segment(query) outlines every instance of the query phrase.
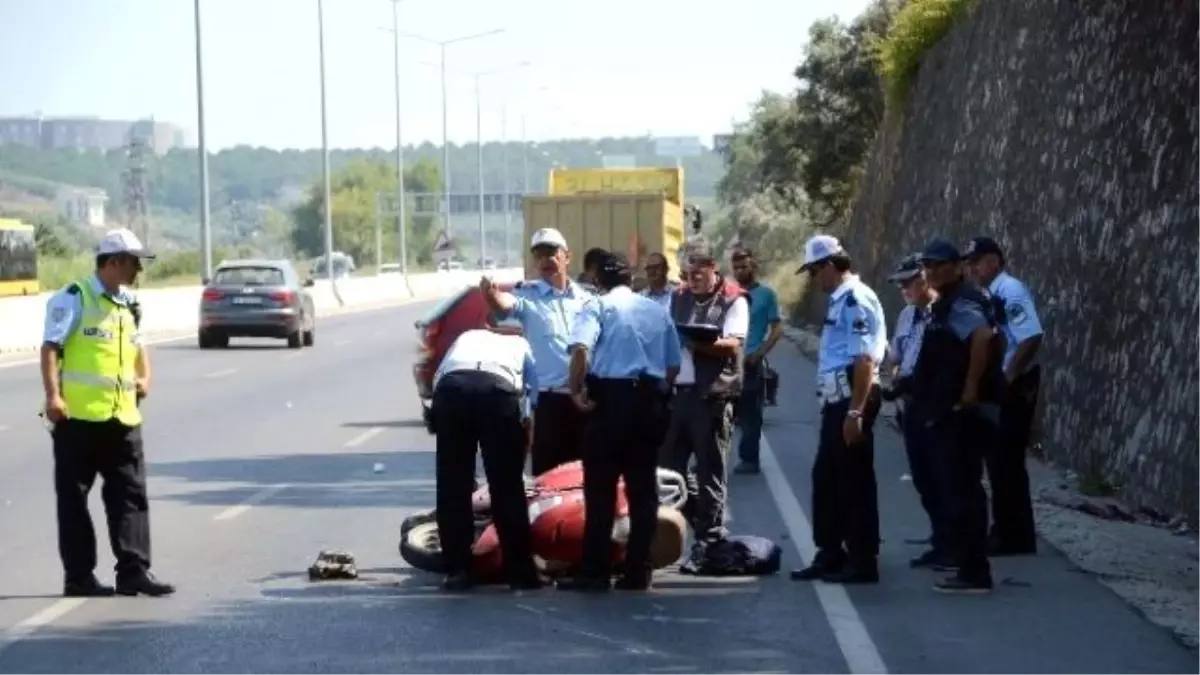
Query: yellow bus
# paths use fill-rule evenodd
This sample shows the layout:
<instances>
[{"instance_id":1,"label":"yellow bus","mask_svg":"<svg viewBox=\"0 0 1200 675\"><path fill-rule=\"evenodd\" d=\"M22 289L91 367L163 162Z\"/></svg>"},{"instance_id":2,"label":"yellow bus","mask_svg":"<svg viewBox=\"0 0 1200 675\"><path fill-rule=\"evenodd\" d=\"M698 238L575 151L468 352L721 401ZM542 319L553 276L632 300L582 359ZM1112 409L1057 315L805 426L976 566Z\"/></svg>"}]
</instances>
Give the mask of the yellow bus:
<instances>
[{"instance_id":1,"label":"yellow bus","mask_svg":"<svg viewBox=\"0 0 1200 675\"><path fill-rule=\"evenodd\" d=\"M39 289L35 227L17 220L0 218L0 297L39 294Z\"/></svg>"}]
</instances>

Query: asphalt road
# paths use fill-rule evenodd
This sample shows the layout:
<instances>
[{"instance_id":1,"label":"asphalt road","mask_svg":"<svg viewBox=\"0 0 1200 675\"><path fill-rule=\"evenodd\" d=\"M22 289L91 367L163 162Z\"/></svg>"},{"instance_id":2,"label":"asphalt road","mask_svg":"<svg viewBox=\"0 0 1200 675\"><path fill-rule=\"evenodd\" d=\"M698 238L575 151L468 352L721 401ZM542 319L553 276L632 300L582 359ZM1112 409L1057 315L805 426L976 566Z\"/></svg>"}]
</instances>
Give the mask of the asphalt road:
<instances>
[{"instance_id":1,"label":"asphalt road","mask_svg":"<svg viewBox=\"0 0 1200 675\"><path fill-rule=\"evenodd\" d=\"M497 589L450 595L437 590L438 579L407 569L395 551L399 523L407 513L433 505L433 439L424 432L409 372L415 350L413 321L430 306L426 303L323 320L315 348L293 352L272 341L201 353L190 340L154 346L155 387L145 405L156 572L181 588L174 598L63 600L55 540L49 440L35 413L41 396L34 364L0 368L0 518L6 574L0 576L0 671L7 672L867 672L1197 672L1197 657L1130 610L1112 594L1051 550L1031 559L995 562L999 587L990 597L948 597L931 592L932 573L910 571L905 560L916 552L902 539L925 534L896 433L882 430L877 453L884 529L883 584L867 589L793 583L785 577L703 581L662 573L652 595L579 597L548 590L515 595ZM785 567L799 565L798 549L807 550L809 471L816 431L811 366L785 342L772 361L782 374L781 407L767 410L767 476L733 478L732 503L736 531L776 537L785 547ZM310 583L303 572L323 546L353 550L363 571L359 581ZM102 543L100 575L108 578L112 557ZM97 488L92 509L100 533L104 529Z\"/></svg>"}]
</instances>

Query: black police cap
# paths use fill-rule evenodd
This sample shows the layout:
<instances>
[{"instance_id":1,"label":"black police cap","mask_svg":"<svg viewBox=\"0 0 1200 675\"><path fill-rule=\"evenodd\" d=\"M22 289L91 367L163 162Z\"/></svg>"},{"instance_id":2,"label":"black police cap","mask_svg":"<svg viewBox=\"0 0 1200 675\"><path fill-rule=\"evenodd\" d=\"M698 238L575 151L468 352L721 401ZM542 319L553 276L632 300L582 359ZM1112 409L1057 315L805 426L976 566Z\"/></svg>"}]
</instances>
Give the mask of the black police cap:
<instances>
[{"instance_id":1,"label":"black police cap","mask_svg":"<svg viewBox=\"0 0 1200 675\"><path fill-rule=\"evenodd\" d=\"M914 253L907 256L900 261L894 269L892 274L888 278L889 281L894 282L906 281L919 275L921 271L921 253Z\"/></svg>"},{"instance_id":2,"label":"black police cap","mask_svg":"<svg viewBox=\"0 0 1200 675\"><path fill-rule=\"evenodd\" d=\"M979 236L974 238L968 242L965 252L965 257L973 259L989 254L996 254L1001 260L1005 259L1003 250L995 240L989 237L983 236Z\"/></svg>"},{"instance_id":3,"label":"black police cap","mask_svg":"<svg viewBox=\"0 0 1200 675\"><path fill-rule=\"evenodd\" d=\"M956 246L949 240L942 238L935 238L926 244L920 255L921 262L956 262L961 260L962 256Z\"/></svg>"}]
</instances>

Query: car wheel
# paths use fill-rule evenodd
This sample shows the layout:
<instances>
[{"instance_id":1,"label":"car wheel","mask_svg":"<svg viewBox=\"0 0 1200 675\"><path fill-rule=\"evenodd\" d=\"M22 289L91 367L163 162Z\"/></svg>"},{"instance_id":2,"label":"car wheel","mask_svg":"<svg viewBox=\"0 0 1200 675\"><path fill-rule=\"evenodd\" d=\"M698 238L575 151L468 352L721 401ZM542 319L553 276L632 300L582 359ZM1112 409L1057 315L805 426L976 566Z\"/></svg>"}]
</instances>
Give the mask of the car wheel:
<instances>
[{"instance_id":1,"label":"car wheel","mask_svg":"<svg viewBox=\"0 0 1200 675\"><path fill-rule=\"evenodd\" d=\"M205 331L199 331L197 338L198 347L201 349L208 349L215 346L211 335Z\"/></svg>"},{"instance_id":2,"label":"car wheel","mask_svg":"<svg viewBox=\"0 0 1200 675\"><path fill-rule=\"evenodd\" d=\"M292 349L298 349L303 346L302 335L301 331L298 330L291 333L287 336L287 346Z\"/></svg>"},{"instance_id":3,"label":"car wheel","mask_svg":"<svg viewBox=\"0 0 1200 675\"><path fill-rule=\"evenodd\" d=\"M230 341L230 337L225 334L215 334L212 338L214 346L221 348L228 348Z\"/></svg>"},{"instance_id":4,"label":"car wheel","mask_svg":"<svg viewBox=\"0 0 1200 675\"><path fill-rule=\"evenodd\" d=\"M303 332L303 346L308 347L313 347L315 340L315 327Z\"/></svg>"}]
</instances>

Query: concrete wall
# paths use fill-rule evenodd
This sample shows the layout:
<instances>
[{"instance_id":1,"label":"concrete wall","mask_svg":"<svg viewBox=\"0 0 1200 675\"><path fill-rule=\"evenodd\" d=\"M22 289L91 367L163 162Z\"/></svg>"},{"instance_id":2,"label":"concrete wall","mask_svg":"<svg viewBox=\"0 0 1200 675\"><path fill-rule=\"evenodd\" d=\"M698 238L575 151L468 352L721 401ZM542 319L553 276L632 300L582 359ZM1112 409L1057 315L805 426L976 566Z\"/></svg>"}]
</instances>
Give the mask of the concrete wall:
<instances>
[{"instance_id":1,"label":"concrete wall","mask_svg":"<svg viewBox=\"0 0 1200 675\"><path fill-rule=\"evenodd\" d=\"M886 288L887 267L937 233L961 242L976 234L992 235L1009 251L1010 267L1035 292L1046 328L1043 426L1043 445L1050 458L1122 487L1122 496L1143 504L1181 512L1195 520L1197 511L1198 289L1197 168L1197 2L1193 0L980 0L978 8L927 55L902 117L888 122L878 138L845 239L867 280L880 290L892 318L899 309L899 294ZM811 299L799 309L811 313Z\"/></svg>"}]
</instances>

